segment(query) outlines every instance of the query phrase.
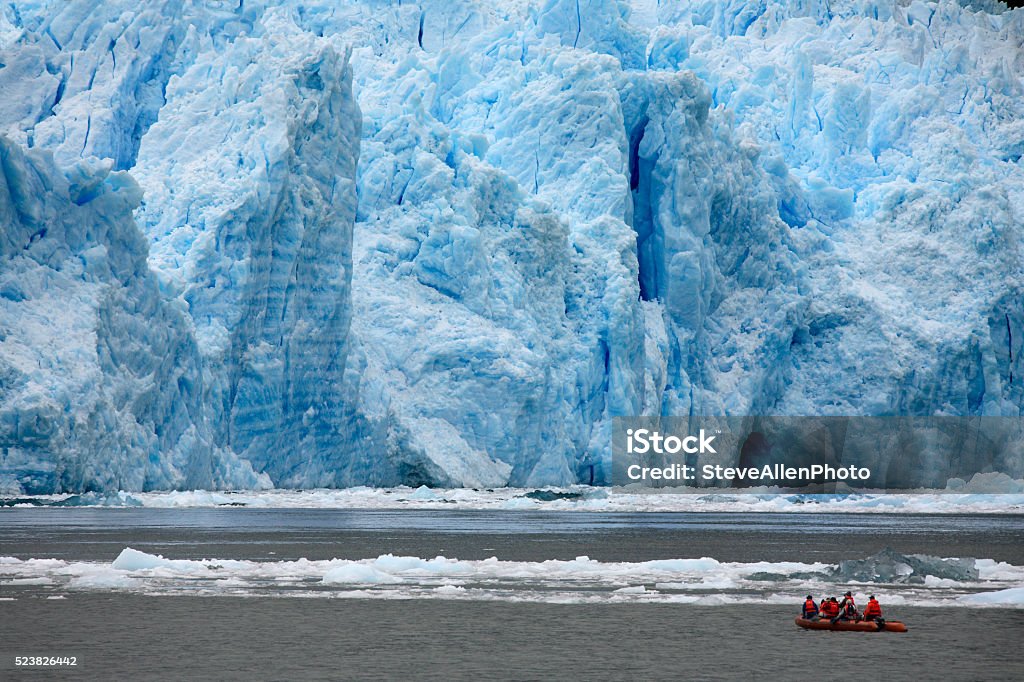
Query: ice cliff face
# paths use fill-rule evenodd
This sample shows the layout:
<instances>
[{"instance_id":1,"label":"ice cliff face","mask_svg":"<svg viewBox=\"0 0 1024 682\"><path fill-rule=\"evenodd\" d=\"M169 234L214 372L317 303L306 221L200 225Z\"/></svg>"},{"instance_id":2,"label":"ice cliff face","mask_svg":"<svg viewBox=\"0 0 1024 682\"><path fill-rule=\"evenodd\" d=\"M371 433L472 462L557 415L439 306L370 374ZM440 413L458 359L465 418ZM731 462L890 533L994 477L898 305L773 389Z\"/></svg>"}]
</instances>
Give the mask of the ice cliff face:
<instances>
[{"instance_id":1,"label":"ice cliff face","mask_svg":"<svg viewBox=\"0 0 1024 682\"><path fill-rule=\"evenodd\" d=\"M352 96L347 56L274 13L265 14L259 36L242 36L204 51L198 46L196 61L168 83L160 117L142 140L134 170L147 198L138 215L141 229L151 238L150 261L168 296L185 301L211 385L206 399L222 416L217 425L218 440L284 485L335 484L334 471L324 471L317 453L348 453L347 401L343 391L351 310L351 248L356 199L354 182L361 118ZM192 32L190 41L202 43Z\"/></svg>"},{"instance_id":2,"label":"ice cliff face","mask_svg":"<svg viewBox=\"0 0 1024 682\"><path fill-rule=\"evenodd\" d=\"M748 3L562 0L502 2L322 2L299 3L22 2L0 12L0 123L7 162L0 356L4 455L0 472L12 486L53 489L256 485L250 464L278 485L431 484L485 486L606 481L612 416L636 414L919 414L1020 415L1024 406L1024 278L1020 255L1024 207L1024 13L991 4L984 13L949 2ZM31 254L88 252L96 243L110 259L132 263L135 279L54 265ZM66 436L98 409L114 414ZM51 220L83 235L71 240L49 230ZM36 180L52 190L24 191Z\"/></svg>"},{"instance_id":3,"label":"ice cliff face","mask_svg":"<svg viewBox=\"0 0 1024 682\"><path fill-rule=\"evenodd\" d=\"M812 3L766 6L762 13L739 3L674 5L653 33L647 58L652 66L691 69L707 83L716 104L733 113L739 129L761 147L760 163L777 189L779 215L810 242L800 252L806 267L807 312L793 330L791 350L782 359L790 374L771 407L782 413L1019 415L1024 399L1021 377L1022 209L1022 47L1024 19L1020 10L996 15L964 10L955 3Z\"/></svg>"},{"instance_id":4,"label":"ice cliff face","mask_svg":"<svg viewBox=\"0 0 1024 682\"><path fill-rule=\"evenodd\" d=\"M0 367L0 436L5 468L17 471L18 485L33 492L90 488L128 489L266 484L248 464L216 446L203 402L203 381L200 358L184 314L174 302L162 298L146 262L146 245L131 214L142 194L127 173L110 171L110 163L80 164L59 171L49 151L27 150L7 139L0 139L0 162L5 180L0 185L0 215L4 228L0 245L0 337L4 350Z\"/></svg>"}]
</instances>

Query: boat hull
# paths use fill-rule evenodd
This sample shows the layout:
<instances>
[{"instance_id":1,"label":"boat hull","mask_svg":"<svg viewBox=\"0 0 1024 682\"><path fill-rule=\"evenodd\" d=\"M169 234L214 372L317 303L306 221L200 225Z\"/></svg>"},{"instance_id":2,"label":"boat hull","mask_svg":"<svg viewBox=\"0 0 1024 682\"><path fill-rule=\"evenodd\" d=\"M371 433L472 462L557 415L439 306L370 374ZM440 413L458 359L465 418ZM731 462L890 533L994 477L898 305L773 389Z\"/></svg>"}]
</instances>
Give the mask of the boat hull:
<instances>
[{"instance_id":1,"label":"boat hull","mask_svg":"<svg viewBox=\"0 0 1024 682\"><path fill-rule=\"evenodd\" d=\"M884 627L879 630L878 623L871 621L839 621L833 624L829 619L817 620L809 620L798 616L794 621L800 628L818 630L874 632L882 631L895 632L907 632L908 630L905 624L899 621L885 621Z\"/></svg>"}]
</instances>

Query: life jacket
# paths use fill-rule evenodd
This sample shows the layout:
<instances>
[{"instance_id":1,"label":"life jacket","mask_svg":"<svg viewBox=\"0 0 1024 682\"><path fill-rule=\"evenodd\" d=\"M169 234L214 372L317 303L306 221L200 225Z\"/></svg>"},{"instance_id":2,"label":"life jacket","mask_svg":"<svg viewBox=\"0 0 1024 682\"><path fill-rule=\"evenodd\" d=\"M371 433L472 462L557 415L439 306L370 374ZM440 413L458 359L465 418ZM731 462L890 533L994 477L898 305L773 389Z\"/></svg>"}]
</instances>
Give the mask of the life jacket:
<instances>
[{"instance_id":1,"label":"life jacket","mask_svg":"<svg viewBox=\"0 0 1024 682\"><path fill-rule=\"evenodd\" d=\"M845 613L849 615L856 613L857 609L856 605L852 597L845 597L843 601L842 608Z\"/></svg>"},{"instance_id":2,"label":"life jacket","mask_svg":"<svg viewBox=\"0 0 1024 682\"><path fill-rule=\"evenodd\" d=\"M818 608L813 599L806 599L803 608L803 613L805 617L810 617L818 614Z\"/></svg>"},{"instance_id":3,"label":"life jacket","mask_svg":"<svg viewBox=\"0 0 1024 682\"><path fill-rule=\"evenodd\" d=\"M827 616L832 617L836 617L839 613L839 607L838 603L831 601L827 601L824 607L824 612Z\"/></svg>"},{"instance_id":4,"label":"life jacket","mask_svg":"<svg viewBox=\"0 0 1024 682\"><path fill-rule=\"evenodd\" d=\"M865 616L881 616L882 612L879 604L877 600L872 599L867 602L864 613Z\"/></svg>"}]
</instances>

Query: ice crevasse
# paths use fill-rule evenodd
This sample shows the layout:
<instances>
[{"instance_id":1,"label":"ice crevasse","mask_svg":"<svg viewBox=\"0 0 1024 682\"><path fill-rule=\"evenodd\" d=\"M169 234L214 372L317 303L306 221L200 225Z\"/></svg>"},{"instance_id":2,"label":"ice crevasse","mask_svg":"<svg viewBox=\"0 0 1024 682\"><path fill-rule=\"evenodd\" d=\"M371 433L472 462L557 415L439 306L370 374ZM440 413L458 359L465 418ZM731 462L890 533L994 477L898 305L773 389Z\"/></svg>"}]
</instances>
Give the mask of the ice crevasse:
<instances>
[{"instance_id":1,"label":"ice crevasse","mask_svg":"<svg viewBox=\"0 0 1024 682\"><path fill-rule=\"evenodd\" d=\"M660 2L656 0L193 2L75 2L12 3L0 9L0 488L12 492L347 485L531 486L608 480L611 418L621 415L1021 415L1024 408L1024 239L1024 13L995 2ZM980 467L960 458L948 473L965 479ZM1024 477L1024 461L1010 460L1008 474Z\"/></svg>"}]
</instances>

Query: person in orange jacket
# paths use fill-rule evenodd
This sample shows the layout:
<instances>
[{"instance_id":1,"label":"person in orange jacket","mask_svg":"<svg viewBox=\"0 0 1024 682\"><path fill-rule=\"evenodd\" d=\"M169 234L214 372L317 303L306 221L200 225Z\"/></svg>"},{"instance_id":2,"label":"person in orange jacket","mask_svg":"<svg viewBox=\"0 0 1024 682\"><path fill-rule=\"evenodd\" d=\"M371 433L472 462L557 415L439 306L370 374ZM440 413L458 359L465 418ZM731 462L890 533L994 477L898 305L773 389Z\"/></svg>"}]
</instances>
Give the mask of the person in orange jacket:
<instances>
[{"instance_id":1,"label":"person in orange jacket","mask_svg":"<svg viewBox=\"0 0 1024 682\"><path fill-rule=\"evenodd\" d=\"M810 620L817 620L819 615L819 611L812 595L808 595L802 607L802 618Z\"/></svg>"},{"instance_id":2,"label":"person in orange jacket","mask_svg":"<svg viewBox=\"0 0 1024 682\"><path fill-rule=\"evenodd\" d=\"M825 601L821 611L823 617L830 618L834 618L839 615L840 612L838 603L835 597L830 597Z\"/></svg>"},{"instance_id":3,"label":"person in orange jacket","mask_svg":"<svg viewBox=\"0 0 1024 682\"><path fill-rule=\"evenodd\" d=\"M882 611L879 604L874 595L870 595L863 613L863 619L869 621L881 620L882 615Z\"/></svg>"}]
</instances>

